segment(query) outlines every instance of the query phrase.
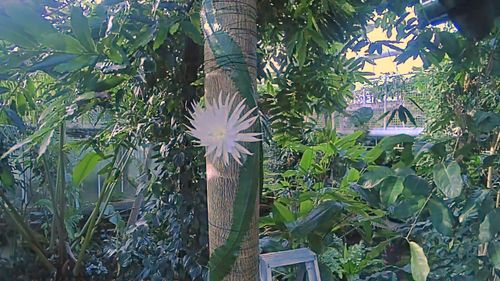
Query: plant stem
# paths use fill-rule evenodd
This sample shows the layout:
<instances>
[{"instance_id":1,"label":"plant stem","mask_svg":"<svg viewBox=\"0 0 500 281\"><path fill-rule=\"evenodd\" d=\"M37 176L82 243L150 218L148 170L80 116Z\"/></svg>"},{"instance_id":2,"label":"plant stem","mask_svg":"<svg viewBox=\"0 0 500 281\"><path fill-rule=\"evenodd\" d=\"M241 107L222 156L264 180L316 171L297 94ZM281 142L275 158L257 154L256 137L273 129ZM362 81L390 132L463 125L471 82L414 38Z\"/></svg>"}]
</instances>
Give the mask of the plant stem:
<instances>
[{"instance_id":1,"label":"plant stem","mask_svg":"<svg viewBox=\"0 0 500 281\"><path fill-rule=\"evenodd\" d=\"M44 171L45 179L49 193L52 204L52 206L56 206L56 201L55 196L54 185L52 181L51 172L49 166L47 162L47 156L45 153L42 157L42 164ZM51 230L49 248L51 250L54 248L56 236L56 229L57 221L59 218L58 211L56 208L52 208L53 210L53 217L52 219Z\"/></svg>"},{"instance_id":2,"label":"plant stem","mask_svg":"<svg viewBox=\"0 0 500 281\"><path fill-rule=\"evenodd\" d=\"M498 133L493 140L489 153L490 155L494 155L496 151L498 148L500 140L500 133ZM492 188L493 184L493 180L494 168L495 167L491 166L489 168L488 166L487 183L487 188ZM497 197L497 203L499 200L498 195Z\"/></svg>"},{"instance_id":3,"label":"plant stem","mask_svg":"<svg viewBox=\"0 0 500 281\"><path fill-rule=\"evenodd\" d=\"M113 191L118 181L120 174L122 174L124 169L127 165L129 159L132 154L133 150L130 147L126 154L118 161L117 170L113 169L110 173L113 173L106 181L103 191L100 195L92 212L89 219L85 225L87 225L85 236L76 262L72 273L76 276L80 275L81 268L85 257L85 253L90 244L92 237L97 225L101 219L106 207L108 204ZM101 211L101 205L104 206Z\"/></svg>"},{"instance_id":4,"label":"plant stem","mask_svg":"<svg viewBox=\"0 0 500 281\"><path fill-rule=\"evenodd\" d=\"M421 208L419 210L416 215L414 220L406 236L405 235L405 239L409 241L409 237L411 234L411 233L416 225L417 222L420 215L427 204L428 202L431 198L433 194L433 190L432 190Z\"/></svg>"},{"instance_id":5,"label":"plant stem","mask_svg":"<svg viewBox=\"0 0 500 281\"><path fill-rule=\"evenodd\" d=\"M4 204L0 204L0 207L7 213L14 223L16 227L24 238L27 241L31 248L39 258L41 262L50 272L53 272L57 269L52 265L43 252L40 244L39 244L30 228L25 224L24 220L16 210L13 205L4 194L0 190L0 197Z\"/></svg>"},{"instance_id":6,"label":"plant stem","mask_svg":"<svg viewBox=\"0 0 500 281\"><path fill-rule=\"evenodd\" d=\"M59 136L58 159L58 167L56 180L56 184L55 201L54 210L57 210L56 221L56 227L58 234L58 252L59 260L61 267L63 266L66 261L67 257L66 251L65 244L67 240L67 236L64 221L64 215L66 206L65 193L65 167L64 154L65 132L65 124L63 121L59 126Z\"/></svg>"}]
</instances>

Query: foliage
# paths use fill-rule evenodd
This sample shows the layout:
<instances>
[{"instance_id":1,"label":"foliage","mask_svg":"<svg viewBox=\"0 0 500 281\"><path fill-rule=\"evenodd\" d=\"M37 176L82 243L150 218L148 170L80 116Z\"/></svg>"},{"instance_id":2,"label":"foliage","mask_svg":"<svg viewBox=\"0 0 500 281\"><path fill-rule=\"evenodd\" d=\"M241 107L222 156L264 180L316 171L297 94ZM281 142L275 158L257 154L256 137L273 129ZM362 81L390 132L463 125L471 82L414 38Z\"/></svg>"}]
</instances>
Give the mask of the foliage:
<instances>
[{"instance_id":1,"label":"foliage","mask_svg":"<svg viewBox=\"0 0 500 281\"><path fill-rule=\"evenodd\" d=\"M89 251L95 249L92 243L97 226L103 217L117 180L128 163L128 156L138 143L153 145L158 163L167 163L158 169L161 186L160 193L174 190L181 193L186 202L179 214L195 216L191 225L185 225L201 237L206 237L203 208L195 209L194 197L205 191L197 185L201 176L200 161L192 162L200 154L190 146L183 128L185 108L176 105L188 103L197 96L197 87L190 85L198 79L198 71L201 64L201 35L196 27L196 8L193 4L156 6L146 2L132 4L107 2L97 5L85 5L82 10L76 1L68 5L54 1L50 4L35 1L26 3L21 11L17 3L1 3L2 19L8 22L12 32L2 32L2 79L7 79L3 93L4 112L12 110L31 126L36 125L34 131L30 131L26 139L11 149L9 159L17 159L11 154L17 149L28 152L39 151L39 158L50 153L54 130L67 121L72 121L96 114L100 133L78 144L72 144L75 149L94 150L85 155L73 171L74 186L68 185L65 191L68 197L70 188L76 188L97 162L113 160L117 165L109 164L99 172L108 178L103 192L85 225L77 224L76 235L63 239L59 238L59 244L70 243L78 256L71 263L75 274L81 274L81 269ZM196 256L199 262L205 263L206 247L186 242L185 246L202 250L201 254ZM60 254L47 251L47 255L64 262ZM12 123L16 121L11 113L3 122ZM57 204L60 210L70 211L67 204ZM82 215L84 208L75 210L78 215ZM35 161L32 167L44 163ZM179 59L185 64L179 68ZM165 139L164 135L170 135L171 139ZM61 279L66 273L58 273ZM179 239L189 239L188 235ZM23 89L20 94L17 89Z\"/></svg>"},{"instance_id":2,"label":"foliage","mask_svg":"<svg viewBox=\"0 0 500 281\"><path fill-rule=\"evenodd\" d=\"M259 97L267 143L261 241L261 251L274 251L308 246L319 254L323 279L366 280L490 280L499 275L498 182L499 111L498 80L498 28L482 42L468 41L449 27L418 28L418 21L405 10L417 1L279 1L258 1ZM202 96L202 37L200 23L201 1L103 1L99 5L84 1L23 1L0 2L0 219L7 224L0 241L15 250L15 254L0 258L0 272L19 280L87 278L106 280L114 278L204 280L208 273L207 221L203 154L185 133L186 106ZM365 147L362 132L342 137L328 129L319 131L304 116L344 110L355 82L367 82L361 69L370 59L346 59L347 50L366 50L367 55L380 54L388 48L399 52L398 63L419 56L426 67L407 82L411 90L425 94L414 102L425 112L428 122L425 135L418 139L403 135L385 138L374 147ZM135 220L125 221L111 203L115 188L141 146L152 148L154 164L141 163L145 180L127 179L137 188L136 199L140 211ZM105 166L97 172L107 179L101 195L95 204L81 205L81 182L101 164ZM70 124L83 120L99 128L78 141L65 137ZM366 34L369 20L397 39L370 42ZM236 71L233 78L248 97L254 94L248 86L248 77ZM389 119L412 121L412 115L403 105L392 112ZM360 125L368 120L370 112L361 110L352 115ZM68 161L73 151L81 152L76 164ZM223 55L233 45L213 46ZM410 39L404 51L396 41L404 38ZM230 44L222 31L217 39ZM18 194L29 194L20 200Z\"/></svg>"}]
</instances>

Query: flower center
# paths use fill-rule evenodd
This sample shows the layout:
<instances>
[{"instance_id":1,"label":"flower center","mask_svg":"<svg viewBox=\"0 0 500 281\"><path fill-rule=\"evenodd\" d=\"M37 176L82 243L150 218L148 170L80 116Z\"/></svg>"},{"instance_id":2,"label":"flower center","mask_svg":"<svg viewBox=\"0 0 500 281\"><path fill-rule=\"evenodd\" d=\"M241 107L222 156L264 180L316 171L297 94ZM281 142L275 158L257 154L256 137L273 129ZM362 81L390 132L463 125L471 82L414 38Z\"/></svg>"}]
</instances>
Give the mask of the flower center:
<instances>
[{"instance_id":1,"label":"flower center","mask_svg":"<svg viewBox=\"0 0 500 281\"><path fill-rule=\"evenodd\" d=\"M213 130L212 135L215 139L220 140L221 140L225 139L227 132L226 128L220 127Z\"/></svg>"}]
</instances>

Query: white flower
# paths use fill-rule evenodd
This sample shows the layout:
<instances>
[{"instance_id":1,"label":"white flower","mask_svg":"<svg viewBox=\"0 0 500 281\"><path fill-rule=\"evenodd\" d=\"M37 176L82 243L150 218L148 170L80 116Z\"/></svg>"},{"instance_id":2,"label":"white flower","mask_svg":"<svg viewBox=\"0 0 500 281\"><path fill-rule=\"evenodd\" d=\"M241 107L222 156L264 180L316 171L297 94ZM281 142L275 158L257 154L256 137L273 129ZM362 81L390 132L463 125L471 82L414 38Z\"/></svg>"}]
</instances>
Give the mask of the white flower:
<instances>
[{"instance_id":1,"label":"white flower","mask_svg":"<svg viewBox=\"0 0 500 281\"><path fill-rule=\"evenodd\" d=\"M192 136L198 139L199 145L206 148L206 156L211 158L211 160L222 160L225 165L229 165L229 154L238 163L242 165L241 159L243 154L250 155L253 154L240 143L245 142L256 142L261 140L258 137L261 133L244 133L244 131L250 128L257 120L257 116L250 117L252 113L256 110L256 107L243 113L246 108L244 99L232 108L237 94L232 95L228 95L224 102L222 95L212 103L206 101L206 107L202 108L199 104L192 105L194 109L191 114L189 132Z\"/></svg>"}]
</instances>

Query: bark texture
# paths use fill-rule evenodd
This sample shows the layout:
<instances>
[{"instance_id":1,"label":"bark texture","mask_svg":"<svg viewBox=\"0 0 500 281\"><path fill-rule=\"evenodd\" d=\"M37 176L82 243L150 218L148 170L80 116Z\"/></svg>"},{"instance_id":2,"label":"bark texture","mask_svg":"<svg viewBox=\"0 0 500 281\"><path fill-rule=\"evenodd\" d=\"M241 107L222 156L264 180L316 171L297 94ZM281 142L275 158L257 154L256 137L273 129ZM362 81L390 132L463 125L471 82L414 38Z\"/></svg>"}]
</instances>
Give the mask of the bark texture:
<instances>
[{"instance_id":1,"label":"bark texture","mask_svg":"<svg viewBox=\"0 0 500 281\"><path fill-rule=\"evenodd\" d=\"M239 184L239 167L233 159L227 168L220 162L210 162L207 158L207 191L210 253L220 246L224 244L230 232L232 223L233 205ZM220 28L228 33L242 49L254 88L256 81L256 0L219 1L215 0L213 2ZM258 227L257 223L258 211L255 211L249 231L242 244L235 264L230 273L224 280L253 281L258 280ZM230 76L232 70L230 65L218 65L209 46L205 43L204 51L205 71L205 98L210 101L215 100L221 93L226 94L236 93L237 90ZM255 177L260 177L260 171L255 171ZM228 54L228 56L239 56L242 54ZM257 197L255 210L258 210L258 199Z\"/></svg>"}]
</instances>

